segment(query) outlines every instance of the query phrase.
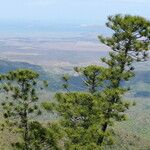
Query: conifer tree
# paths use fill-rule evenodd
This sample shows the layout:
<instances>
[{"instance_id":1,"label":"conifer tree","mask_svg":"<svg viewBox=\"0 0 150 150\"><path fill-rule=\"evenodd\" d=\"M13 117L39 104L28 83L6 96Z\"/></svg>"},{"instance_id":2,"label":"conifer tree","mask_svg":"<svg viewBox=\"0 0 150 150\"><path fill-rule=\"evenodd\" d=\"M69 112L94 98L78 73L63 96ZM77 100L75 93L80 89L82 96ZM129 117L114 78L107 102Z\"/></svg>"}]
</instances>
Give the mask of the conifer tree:
<instances>
[{"instance_id":1,"label":"conifer tree","mask_svg":"<svg viewBox=\"0 0 150 150\"><path fill-rule=\"evenodd\" d=\"M102 62L104 62L106 66L97 66L93 65L81 68L77 67L73 69L80 75L82 79L84 84L87 88L87 91L79 92L73 92L68 89L69 87L68 76L62 78L64 82L63 87L68 91L61 93L57 93L55 97L56 102L49 104L48 103L45 105L47 110L52 110L60 116L60 124L64 130L66 134L64 134L64 145L65 149L70 150L81 150L79 149L90 150L96 149L98 150L103 149L104 146L108 144L112 144L111 135L112 135L108 128L112 126L115 121L120 121L125 120L125 112L129 107L129 103L123 100L123 95L130 89L123 86L123 82L130 80L134 75L134 69L133 62L146 61L150 38L150 22L144 18L137 16L133 16L127 15L123 16L119 15L108 17L107 27L113 30L112 36L107 38L102 37L104 36L99 36L100 41L110 47L111 51L108 57L102 58Z\"/></svg>"},{"instance_id":2,"label":"conifer tree","mask_svg":"<svg viewBox=\"0 0 150 150\"><path fill-rule=\"evenodd\" d=\"M103 121L103 117L104 119L102 112L103 112L105 108L105 104L101 98L98 92L100 89L102 84L100 81L101 72L104 68L94 65L90 65L92 66L82 67L75 67L74 70L79 74L83 81L83 83L87 88L87 90L82 92L72 92L69 88L69 82L68 80L70 79L67 75L63 76L62 80L64 81L63 87L66 91L66 93L62 92L63 93L57 93L55 96L55 102L52 103L44 102L43 105L46 110L53 111L53 112L58 114L60 117L59 121L64 133L64 149L71 150L83 150L81 149L90 150L95 149L99 150L103 148L103 146L98 144L98 139L103 136L103 132L101 131L101 127L104 122ZM111 144L112 142L111 136L107 133L107 144Z\"/></svg>"},{"instance_id":3,"label":"conifer tree","mask_svg":"<svg viewBox=\"0 0 150 150\"><path fill-rule=\"evenodd\" d=\"M103 67L98 66L94 65L90 65L86 67L74 67L74 70L77 74L78 72L79 78L80 76L82 80L84 85L86 86L88 93L89 91L92 95L93 94L101 89L99 88L102 87L102 82L100 77L103 70Z\"/></svg>"},{"instance_id":4,"label":"conifer tree","mask_svg":"<svg viewBox=\"0 0 150 150\"><path fill-rule=\"evenodd\" d=\"M83 92L69 92L65 93L59 93L55 95L55 100L57 101L51 104L51 105L47 103L43 103L43 104L47 110L50 110L56 113L60 116L59 121L64 133L62 143L64 143L64 149L69 150L83 150L81 149L90 150L95 149L100 150L101 146L97 143L98 139L101 135L101 124L103 117L101 107L103 103L101 101L98 97L93 95L94 94Z\"/></svg>"},{"instance_id":5,"label":"conifer tree","mask_svg":"<svg viewBox=\"0 0 150 150\"><path fill-rule=\"evenodd\" d=\"M133 62L145 61L148 56L147 52L149 47L150 41L150 22L144 18L137 16L133 16L127 15L123 16L119 15L108 17L108 23L105 25L114 31L112 37L104 38L103 36L99 36L100 41L110 47L113 50L109 54L109 56L101 59L106 65L106 67L100 67L100 74L96 77L95 71L99 66L91 66L85 67L81 69L75 68L75 72L81 73L81 76L85 79L85 83L88 88L89 86L89 92L94 93L96 92L97 85L101 86L101 89L98 90L99 92L100 99L103 104L103 108L101 113L104 117L101 122L102 124L101 129L102 133L98 140L99 145L107 144L103 142L106 140L107 142L107 134L109 133L108 126L112 126L115 120L120 121L125 120L125 116L124 112L129 108L129 103L123 100L123 95L131 88L126 88L122 86L122 83L131 79L134 75L134 69ZM94 86L91 84L94 83Z\"/></svg>"},{"instance_id":6,"label":"conifer tree","mask_svg":"<svg viewBox=\"0 0 150 150\"><path fill-rule=\"evenodd\" d=\"M31 143L30 141L31 146L31 150L62 150L63 146L62 142L63 134L65 134L61 131L63 131L60 126L59 126L57 122L56 123L52 121L51 120L48 124L44 125L41 123L37 121L32 121L29 126L30 128L30 135Z\"/></svg>"},{"instance_id":7,"label":"conifer tree","mask_svg":"<svg viewBox=\"0 0 150 150\"><path fill-rule=\"evenodd\" d=\"M107 81L106 88L103 92L102 90L101 97L108 103L108 107L105 111L104 113L105 119L104 117L105 122L102 126L102 131L105 133L107 130L108 126L112 124L111 120L115 120L120 121L125 119L124 113L126 109L130 108L129 107L128 103L127 103L122 100L122 95L130 89L128 89L122 86L122 83L131 79L134 75L134 68L133 64L134 62L145 61L148 56L147 52L149 47L150 41L150 21L149 21L142 17L136 16L124 15L126 16L118 15L114 15L116 16L112 16L108 17L108 21L105 25L113 31L113 33L111 37L107 37L99 36L100 41L104 44L110 47L112 51L109 53L109 57L107 59L106 57L101 59L107 66L107 67L103 73L102 77L104 81ZM104 136L102 136L99 140L99 144L102 144L104 140Z\"/></svg>"},{"instance_id":8,"label":"conifer tree","mask_svg":"<svg viewBox=\"0 0 150 150\"><path fill-rule=\"evenodd\" d=\"M32 146L31 139L30 129L31 118L41 114L41 112L37 103L38 102L37 89L36 84L37 86L38 73L35 72L31 70L15 70L17 71L12 71L4 75L1 75L2 87L3 90L6 94L6 98L2 103L2 105L4 113L3 113L6 123L5 125L9 125L14 132L21 134L21 141L16 142L11 145L15 147L15 148L23 150L31 150L31 144Z\"/></svg>"}]
</instances>

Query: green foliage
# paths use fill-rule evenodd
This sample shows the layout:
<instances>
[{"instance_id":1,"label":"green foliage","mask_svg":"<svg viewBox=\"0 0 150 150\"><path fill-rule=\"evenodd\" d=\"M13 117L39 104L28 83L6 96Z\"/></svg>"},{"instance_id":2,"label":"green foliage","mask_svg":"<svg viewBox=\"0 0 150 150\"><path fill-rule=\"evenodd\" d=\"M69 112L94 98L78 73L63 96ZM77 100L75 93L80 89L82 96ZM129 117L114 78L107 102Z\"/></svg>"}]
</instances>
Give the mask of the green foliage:
<instances>
[{"instance_id":1,"label":"green foliage","mask_svg":"<svg viewBox=\"0 0 150 150\"><path fill-rule=\"evenodd\" d=\"M112 37L106 38L99 36L100 41L104 44L110 47L113 50L109 53L109 57L101 58L102 62L106 64L106 67L102 67L93 65L81 68L75 67L74 69L79 75L82 79L84 85L88 88L87 92L70 92L69 88L69 84L68 77L63 77L63 81L65 82L63 87L69 92L65 93L60 93L56 94L56 103L53 103L54 107L53 108L55 113L57 113L60 117L60 123L63 128L65 132L65 149L71 150L74 149L78 150L83 149L87 150L98 149L103 149L103 146L110 144L113 144L113 139L111 135L113 135L109 127L113 126L115 121L122 121L126 120L125 111L129 109L130 103L123 101L123 95L131 88L126 88L122 86L122 82L130 80L134 75L134 70L133 63L140 61L145 61L147 57L147 53L150 40L150 22L143 18L142 17L126 15L125 16L117 15L108 18L107 26L114 31ZM45 105L48 109L52 109L51 105Z\"/></svg>"},{"instance_id":2,"label":"green foliage","mask_svg":"<svg viewBox=\"0 0 150 150\"><path fill-rule=\"evenodd\" d=\"M108 107L104 113L105 119L106 120L102 127L102 131L105 133L106 132L109 125L109 121L113 119L120 121L124 120L124 115L123 113L129 108L129 104L127 103L123 103L122 99L122 95L129 89L124 88L121 84L122 82L130 80L134 75L134 71L133 62L141 61L146 60L147 56L147 53L150 42L150 22L148 21L144 18L138 16L134 16L126 15L124 16L118 15L114 16L112 16L108 18L108 23L106 23L107 27L113 30L114 31L112 37L108 38L105 38L101 36L99 36L100 41L111 48L112 50L113 51L109 53L109 58L102 58L102 62L104 62L107 66L107 67L103 75L104 80L108 81L107 82L106 87L102 93L106 93L105 94L101 96L106 100L106 103L108 103ZM104 140L104 136L101 140L100 138L100 145Z\"/></svg>"},{"instance_id":3,"label":"green foliage","mask_svg":"<svg viewBox=\"0 0 150 150\"><path fill-rule=\"evenodd\" d=\"M118 15L114 15L116 16L112 16L108 17L108 21L106 24L106 26L112 30L113 30L113 34L111 38L104 38L101 36L99 36L101 42L107 45L112 48L113 51L118 52L122 52L122 57L123 59L125 55L123 55L126 50L128 53L128 57L126 58L131 58L137 60L145 59L147 55L146 55L145 51L148 50L150 34L150 30L149 25L150 27L150 22L144 18L143 17L126 15L124 16Z\"/></svg>"},{"instance_id":4,"label":"green foliage","mask_svg":"<svg viewBox=\"0 0 150 150\"><path fill-rule=\"evenodd\" d=\"M30 131L29 124L30 126L31 119L37 115L39 115L41 111L40 110L38 105L37 104L38 98L36 90L37 90L37 80L39 75L35 72L31 70L15 70L17 71L12 71L6 74L1 76L2 84L2 89L6 94L6 99L3 103L2 101L3 114L6 124L4 125L10 125L8 126L14 130L12 131L20 134L22 138L22 142L19 141L15 143L12 143L12 147L13 146L19 149L29 150L33 148L29 147L31 146L31 142L32 140L29 135Z\"/></svg>"},{"instance_id":5,"label":"green foliage","mask_svg":"<svg viewBox=\"0 0 150 150\"><path fill-rule=\"evenodd\" d=\"M74 69L82 78L84 83L88 89L89 92L94 93L101 87L99 86L103 83L100 82L101 80L100 76L102 71L103 71L103 68L99 66L94 65L90 65L90 66L80 68L76 67Z\"/></svg>"},{"instance_id":6,"label":"green foliage","mask_svg":"<svg viewBox=\"0 0 150 150\"><path fill-rule=\"evenodd\" d=\"M68 82L70 78L69 75L65 74L67 75L65 75L62 77L63 85L62 85L65 90L69 91L69 82Z\"/></svg>"},{"instance_id":7,"label":"green foliage","mask_svg":"<svg viewBox=\"0 0 150 150\"><path fill-rule=\"evenodd\" d=\"M62 137L62 134L60 130L61 129L58 125L57 123L51 123L44 127L45 126L41 125L42 124L36 121L35 121L30 124L29 128L31 132L30 133L30 137L32 140L32 144L31 142L32 146L31 145L32 149L33 150L46 150L50 149L57 150L61 150L61 146L60 143L59 143Z\"/></svg>"},{"instance_id":8,"label":"green foliage","mask_svg":"<svg viewBox=\"0 0 150 150\"><path fill-rule=\"evenodd\" d=\"M54 104L49 102L43 102L42 105L43 108L48 111L52 111L54 107Z\"/></svg>"},{"instance_id":9,"label":"green foliage","mask_svg":"<svg viewBox=\"0 0 150 150\"><path fill-rule=\"evenodd\" d=\"M64 141L65 149L71 150L79 149L77 150L84 149L101 149L101 148L98 144L98 138L102 136L102 133L100 129L101 125L101 121L103 118L103 114L101 114L102 110L105 107L101 107L103 104L99 97L93 95L89 93L85 93L75 92L74 93L70 92L71 93L62 93L56 94L56 100L54 110L54 112L57 112L59 116L64 116L60 118L60 122L62 127L66 134L65 138L66 140Z\"/></svg>"}]
</instances>

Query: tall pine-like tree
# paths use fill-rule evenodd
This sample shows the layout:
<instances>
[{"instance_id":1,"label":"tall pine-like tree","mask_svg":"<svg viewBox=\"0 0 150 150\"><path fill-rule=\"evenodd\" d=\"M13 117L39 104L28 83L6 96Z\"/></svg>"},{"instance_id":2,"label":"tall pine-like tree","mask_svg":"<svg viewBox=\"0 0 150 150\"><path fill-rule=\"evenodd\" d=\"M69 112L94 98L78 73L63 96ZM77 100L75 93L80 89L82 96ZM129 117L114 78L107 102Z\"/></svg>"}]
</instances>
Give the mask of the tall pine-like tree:
<instances>
[{"instance_id":1,"label":"tall pine-like tree","mask_svg":"<svg viewBox=\"0 0 150 150\"><path fill-rule=\"evenodd\" d=\"M6 95L6 99L2 102L3 113L5 120L6 121L4 125L9 125L13 131L21 135L21 141L16 142L11 144L15 147L15 148L23 150L30 150L32 149L31 144L32 146L30 131L31 127L30 129L31 118L41 114L41 112L37 103L38 102L37 89L37 80L39 75L35 72L31 70L15 70L17 71L12 71L4 75L1 75L2 87L2 88Z\"/></svg>"},{"instance_id":2,"label":"tall pine-like tree","mask_svg":"<svg viewBox=\"0 0 150 150\"><path fill-rule=\"evenodd\" d=\"M134 69L133 62L145 61L147 57L147 53L150 42L150 22L144 18L137 16L133 16L127 15L123 16L119 15L108 17L107 27L113 30L112 36L107 38L102 37L104 36L99 36L100 41L110 47L111 51L108 57L102 58L102 62L105 63L105 66L97 66L93 65L81 68L75 67L75 71L79 74L83 81L83 84L87 87L87 91L79 92L70 92L69 87L68 76L63 77L64 82L63 87L68 91L66 92L56 94L55 98L56 102L52 103L45 103L44 105L47 110L51 110L58 114L60 117L59 121L64 131L64 148L68 150L91 150L96 149L98 150L103 149L104 146L108 144L112 144L111 135L112 135L108 127L111 127L115 121L120 121L125 120L125 112L129 107L129 103L123 100L123 95L130 89L123 86L123 82L130 80L134 75Z\"/></svg>"},{"instance_id":3,"label":"tall pine-like tree","mask_svg":"<svg viewBox=\"0 0 150 150\"><path fill-rule=\"evenodd\" d=\"M103 80L107 81L106 88L104 91L102 91L101 95L108 105L108 107L105 111L104 114L105 118L105 122L102 127L102 131L105 133L107 130L108 126L112 124L111 120L115 120L119 121L124 120L124 116L123 112L127 109L129 108L128 103L125 103L122 99L122 94L123 94L129 89L123 88L122 83L131 79L134 75L134 68L133 64L134 62L145 61L148 55L147 52L149 47L150 41L150 21L149 21L142 17L136 16L124 15L126 16L118 15L114 15L116 16L112 16L108 17L108 21L105 25L113 31L113 32L112 36L107 38L103 37L104 36L99 36L100 41L104 44L110 47L112 51L109 54L108 58L102 58L102 60L107 66L102 76ZM102 136L99 140L99 144L102 144L104 140L104 136Z\"/></svg>"}]
</instances>

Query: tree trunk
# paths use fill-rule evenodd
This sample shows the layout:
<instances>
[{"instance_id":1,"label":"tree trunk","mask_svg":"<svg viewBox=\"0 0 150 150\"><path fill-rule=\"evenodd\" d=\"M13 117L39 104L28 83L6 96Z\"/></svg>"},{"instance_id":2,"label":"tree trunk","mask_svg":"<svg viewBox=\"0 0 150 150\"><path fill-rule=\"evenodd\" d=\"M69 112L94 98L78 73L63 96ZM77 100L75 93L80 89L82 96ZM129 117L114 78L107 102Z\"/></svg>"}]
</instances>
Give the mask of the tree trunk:
<instances>
[{"instance_id":1,"label":"tree trunk","mask_svg":"<svg viewBox=\"0 0 150 150\"><path fill-rule=\"evenodd\" d=\"M23 134L25 135L23 135L24 141L25 146L24 144L24 150L29 150L29 140L28 135L29 137L28 132L28 127L27 114L26 109L24 112L24 121L23 119L24 132Z\"/></svg>"},{"instance_id":2,"label":"tree trunk","mask_svg":"<svg viewBox=\"0 0 150 150\"><path fill-rule=\"evenodd\" d=\"M108 123L106 122L102 125L102 129L101 129L103 133L105 133L107 129L108 125ZM104 135L103 135L99 137L98 142L99 145L103 145L102 144L104 140Z\"/></svg>"}]
</instances>

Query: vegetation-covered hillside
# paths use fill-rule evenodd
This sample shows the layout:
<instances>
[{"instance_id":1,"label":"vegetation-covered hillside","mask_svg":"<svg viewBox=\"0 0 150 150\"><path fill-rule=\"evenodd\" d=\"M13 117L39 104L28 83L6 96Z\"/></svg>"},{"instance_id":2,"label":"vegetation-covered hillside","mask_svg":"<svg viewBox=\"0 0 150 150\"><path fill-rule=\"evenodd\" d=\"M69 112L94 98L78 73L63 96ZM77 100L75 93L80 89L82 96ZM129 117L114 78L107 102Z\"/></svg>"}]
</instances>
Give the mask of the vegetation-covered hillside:
<instances>
[{"instance_id":1,"label":"vegetation-covered hillside","mask_svg":"<svg viewBox=\"0 0 150 150\"><path fill-rule=\"evenodd\" d=\"M138 68L139 62L145 62L145 64L149 64L148 58L150 41L150 21L140 16L122 15L117 15L108 17L107 27L113 31L111 37L98 36L100 42L111 49L108 55L101 58L102 65L91 65L79 67L74 67L75 74L69 76L68 74L64 75L53 72L49 73L39 66L21 62L0 61L1 73L0 77L1 105L0 109L1 115L0 127L1 131L0 149L31 150L104 150L114 149L119 150L131 149L135 150L150 149L149 138L150 137L149 126L150 120L149 116L150 103L146 98L149 97L149 69ZM145 102L138 101L140 97L145 97ZM56 90L54 96L47 95ZM59 76L62 76L61 81ZM5 140L9 138L10 141Z\"/></svg>"}]
</instances>

